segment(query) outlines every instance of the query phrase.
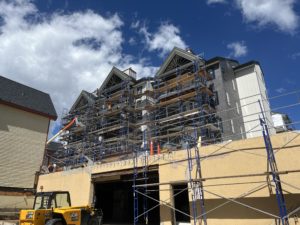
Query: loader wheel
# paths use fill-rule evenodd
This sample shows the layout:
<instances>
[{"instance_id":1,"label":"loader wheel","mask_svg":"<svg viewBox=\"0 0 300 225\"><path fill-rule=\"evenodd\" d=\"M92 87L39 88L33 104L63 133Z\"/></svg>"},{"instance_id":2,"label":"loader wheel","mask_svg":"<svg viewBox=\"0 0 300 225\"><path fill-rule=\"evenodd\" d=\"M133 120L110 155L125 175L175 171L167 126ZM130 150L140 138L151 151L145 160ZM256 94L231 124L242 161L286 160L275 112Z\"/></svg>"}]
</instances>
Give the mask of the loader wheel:
<instances>
[{"instance_id":1,"label":"loader wheel","mask_svg":"<svg viewBox=\"0 0 300 225\"><path fill-rule=\"evenodd\" d=\"M47 221L45 225L63 225L63 223L61 219L57 218L58 219L51 219Z\"/></svg>"}]
</instances>

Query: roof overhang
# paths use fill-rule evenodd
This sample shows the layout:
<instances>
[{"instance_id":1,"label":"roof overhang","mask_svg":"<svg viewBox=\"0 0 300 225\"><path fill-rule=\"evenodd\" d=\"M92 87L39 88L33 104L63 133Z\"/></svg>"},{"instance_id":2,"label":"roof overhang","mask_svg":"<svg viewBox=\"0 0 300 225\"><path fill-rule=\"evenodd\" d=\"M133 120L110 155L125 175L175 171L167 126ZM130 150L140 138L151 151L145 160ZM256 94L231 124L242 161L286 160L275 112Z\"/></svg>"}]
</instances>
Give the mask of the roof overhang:
<instances>
[{"instance_id":1,"label":"roof overhang","mask_svg":"<svg viewBox=\"0 0 300 225\"><path fill-rule=\"evenodd\" d=\"M22 106L15 104L10 102L4 101L0 99L0 104L6 105L17 109L25 111L31 113L36 114L41 116L46 117L50 119L55 121L57 118L57 116L51 115L38 111Z\"/></svg>"}]
</instances>

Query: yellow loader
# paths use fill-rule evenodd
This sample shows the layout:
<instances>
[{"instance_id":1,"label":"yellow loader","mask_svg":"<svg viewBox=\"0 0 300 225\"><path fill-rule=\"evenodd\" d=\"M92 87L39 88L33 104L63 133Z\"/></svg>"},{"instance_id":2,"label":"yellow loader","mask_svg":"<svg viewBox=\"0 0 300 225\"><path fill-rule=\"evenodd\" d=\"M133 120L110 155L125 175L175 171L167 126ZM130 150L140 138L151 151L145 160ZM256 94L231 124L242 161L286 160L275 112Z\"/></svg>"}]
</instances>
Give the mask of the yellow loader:
<instances>
[{"instance_id":1,"label":"yellow loader","mask_svg":"<svg viewBox=\"0 0 300 225\"><path fill-rule=\"evenodd\" d=\"M53 192L41 192L37 193L35 197L33 209L31 210L21 210L20 213L19 225L101 225L102 223L103 215L101 210L97 210L89 206L71 207L71 203L70 196L69 192L63 191L57 191Z\"/></svg>"}]
</instances>

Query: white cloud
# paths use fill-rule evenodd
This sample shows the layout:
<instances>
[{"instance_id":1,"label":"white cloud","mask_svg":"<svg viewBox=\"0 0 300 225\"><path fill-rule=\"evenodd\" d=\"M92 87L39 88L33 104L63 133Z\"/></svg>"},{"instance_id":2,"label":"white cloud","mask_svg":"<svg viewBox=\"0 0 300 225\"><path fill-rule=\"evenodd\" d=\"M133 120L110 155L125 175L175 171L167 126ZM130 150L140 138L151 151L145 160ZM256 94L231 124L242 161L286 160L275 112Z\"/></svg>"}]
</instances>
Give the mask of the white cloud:
<instances>
[{"instance_id":1,"label":"white cloud","mask_svg":"<svg viewBox=\"0 0 300 225\"><path fill-rule=\"evenodd\" d=\"M227 48L232 51L231 52L229 56L232 57L232 56L235 57L239 57L244 56L246 55L248 51L247 47L244 42L245 41L240 41L242 42L233 42L227 45Z\"/></svg>"},{"instance_id":2,"label":"white cloud","mask_svg":"<svg viewBox=\"0 0 300 225\"><path fill-rule=\"evenodd\" d=\"M281 87L275 90L275 91L281 94L282 93L286 92L286 89Z\"/></svg>"},{"instance_id":3,"label":"white cloud","mask_svg":"<svg viewBox=\"0 0 300 225\"><path fill-rule=\"evenodd\" d=\"M132 45L136 45L136 41L134 37L130 37L128 41L129 44Z\"/></svg>"},{"instance_id":4,"label":"white cloud","mask_svg":"<svg viewBox=\"0 0 300 225\"><path fill-rule=\"evenodd\" d=\"M133 21L130 26L130 28L135 29L137 29L140 25L140 21L138 20L134 21Z\"/></svg>"},{"instance_id":5,"label":"white cloud","mask_svg":"<svg viewBox=\"0 0 300 225\"><path fill-rule=\"evenodd\" d=\"M92 91L99 87L106 76L113 66L117 66L121 69L125 69L132 65L135 70L141 75L153 75L156 67L148 66L145 61L141 60L137 61L133 56L127 55L122 52L122 46L123 40L121 28L123 23L118 15L116 14L106 18L92 11L78 12L66 14L60 13L54 13L50 15L46 15L39 13L36 7L31 1L23 0L16 0L12 1L0 1L0 16L5 21L0 28L0 74L16 81L30 86L50 94L60 117L63 109L64 108L69 108L79 94L82 89Z\"/></svg>"},{"instance_id":6,"label":"white cloud","mask_svg":"<svg viewBox=\"0 0 300 225\"><path fill-rule=\"evenodd\" d=\"M223 3L227 3L227 1L225 0L207 0L207 3L208 5L220 3L223 4Z\"/></svg>"},{"instance_id":7,"label":"white cloud","mask_svg":"<svg viewBox=\"0 0 300 225\"><path fill-rule=\"evenodd\" d=\"M300 52L296 52L292 54L291 57L293 60L298 59L296 58L300 57Z\"/></svg>"},{"instance_id":8,"label":"white cloud","mask_svg":"<svg viewBox=\"0 0 300 225\"><path fill-rule=\"evenodd\" d=\"M145 38L145 42L147 46L149 51L158 51L160 52L159 56L163 57L175 47L178 47L183 49L188 48L186 44L180 36L180 29L172 24L166 23L162 23L159 28L157 32L153 33L154 34L149 33L146 26L142 26L139 32L143 34Z\"/></svg>"},{"instance_id":9,"label":"white cloud","mask_svg":"<svg viewBox=\"0 0 300 225\"><path fill-rule=\"evenodd\" d=\"M298 26L299 19L298 16L294 10L293 7L295 3L295 0L235 0L238 6L242 11L243 16L246 22L255 22L258 26L263 27L270 24L275 25L282 31L292 33L295 31Z\"/></svg>"}]
</instances>

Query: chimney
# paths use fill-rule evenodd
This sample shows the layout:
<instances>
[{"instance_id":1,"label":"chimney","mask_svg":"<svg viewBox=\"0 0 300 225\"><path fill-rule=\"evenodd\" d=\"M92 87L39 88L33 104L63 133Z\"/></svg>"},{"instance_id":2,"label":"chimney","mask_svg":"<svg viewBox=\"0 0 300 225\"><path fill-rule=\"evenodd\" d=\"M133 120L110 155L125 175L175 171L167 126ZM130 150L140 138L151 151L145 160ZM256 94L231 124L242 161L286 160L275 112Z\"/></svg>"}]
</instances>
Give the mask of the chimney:
<instances>
[{"instance_id":1,"label":"chimney","mask_svg":"<svg viewBox=\"0 0 300 225\"><path fill-rule=\"evenodd\" d=\"M131 67L123 71L124 73L133 78L136 79L136 73Z\"/></svg>"}]
</instances>

